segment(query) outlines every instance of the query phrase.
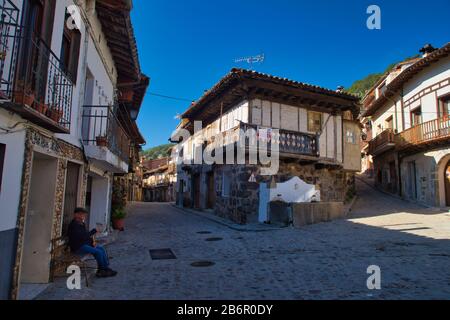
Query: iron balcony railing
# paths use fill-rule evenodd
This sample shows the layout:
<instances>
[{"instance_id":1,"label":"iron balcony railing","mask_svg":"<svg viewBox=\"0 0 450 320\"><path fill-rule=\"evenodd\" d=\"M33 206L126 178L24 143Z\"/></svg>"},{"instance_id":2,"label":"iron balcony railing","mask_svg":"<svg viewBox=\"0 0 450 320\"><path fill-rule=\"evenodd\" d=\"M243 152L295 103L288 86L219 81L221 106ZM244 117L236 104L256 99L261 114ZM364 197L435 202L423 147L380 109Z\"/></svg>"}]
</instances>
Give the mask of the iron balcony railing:
<instances>
[{"instance_id":1,"label":"iron balcony railing","mask_svg":"<svg viewBox=\"0 0 450 320\"><path fill-rule=\"evenodd\" d=\"M27 26L19 26L18 21L19 13L17 9L10 1L0 0L1 7L0 40L0 72L1 78L0 99L12 103L8 106L26 118L50 129L54 129L58 132L70 132L70 126L73 91L74 85L70 74L65 69L60 59L51 49L46 42L39 37Z\"/></svg>"},{"instance_id":2,"label":"iron balcony railing","mask_svg":"<svg viewBox=\"0 0 450 320\"><path fill-rule=\"evenodd\" d=\"M85 145L95 145L99 147L106 147L126 163L130 163L131 142L130 139L119 122L114 107L110 106L84 106L82 116L82 132L83 140Z\"/></svg>"},{"instance_id":3,"label":"iron balcony railing","mask_svg":"<svg viewBox=\"0 0 450 320\"><path fill-rule=\"evenodd\" d=\"M23 104L34 109L67 130L70 130L71 110L72 106L73 88L74 85L69 74L63 70L62 64L58 57L52 51L43 40L37 37L30 37L29 39L23 37L19 57L20 67L15 79L13 101L18 104Z\"/></svg>"},{"instance_id":4,"label":"iron balcony railing","mask_svg":"<svg viewBox=\"0 0 450 320\"><path fill-rule=\"evenodd\" d=\"M11 100L13 89L13 80L17 63L17 54L18 50L20 29L19 24L19 9L9 0L0 0L0 100Z\"/></svg>"}]
</instances>

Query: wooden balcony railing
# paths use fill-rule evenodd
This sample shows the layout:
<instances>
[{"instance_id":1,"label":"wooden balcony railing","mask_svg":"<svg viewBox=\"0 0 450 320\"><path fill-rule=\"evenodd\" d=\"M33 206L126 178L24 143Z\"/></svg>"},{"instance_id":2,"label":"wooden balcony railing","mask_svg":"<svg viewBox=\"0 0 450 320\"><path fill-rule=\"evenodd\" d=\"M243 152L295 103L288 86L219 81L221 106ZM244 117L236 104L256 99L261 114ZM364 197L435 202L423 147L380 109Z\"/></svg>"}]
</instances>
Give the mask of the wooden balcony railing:
<instances>
[{"instance_id":1,"label":"wooden balcony railing","mask_svg":"<svg viewBox=\"0 0 450 320\"><path fill-rule=\"evenodd\" d=\"M245 143L247 149L256 151L260 148L265 150L272 151L272 146L276 146L280 154L289 154L316 157L320 157L319 146L319 136L305 133L279 129L261 128L255 125L248 124L240 122L240 125L229 131L224 133L224 144L225 146L239 141L241 133L245 134ZM253 129L253 138L251 139L249 134Z\"/></svg>"},{"instance_id":2,"label":"wooden balcony railing","mask_svg":"<svg viewBox=\"0 0 450 320\"><path fill-rule=\"evenodd\" d=\"M83 114L82 131L83 141L85 145L96 145L99 147L106 147L113 153L121 158L125 163L130 163L130 148L131 144L130 139L119 122L112 106L83 106Z\"/></svg>"},{"instance_id":3,"label":"wooden balcony railing","mask_svg":"<svg viewBox=\"0 0 450 320\"><path fill-rule=\"evenodd\" d=\"M397 148L401 150L410 146L416 146L424 144L436 142L450 137L450 117L445 117L426 122L415 126L397 135L396 140Z\"/></svg>"},{"instance_id":4,"label":"wooden balcony railing","mask_svg":"<svg viewBox=\"0 0 450 320\"><path fill-rule=\"evenodd\" d=\"M395 134L393 130L391 129L387 129L377 136L372 140L369 143L369 154L374 155L376 155L388 150L391 148L395 147Z\"/></svg>"}]
</instances>

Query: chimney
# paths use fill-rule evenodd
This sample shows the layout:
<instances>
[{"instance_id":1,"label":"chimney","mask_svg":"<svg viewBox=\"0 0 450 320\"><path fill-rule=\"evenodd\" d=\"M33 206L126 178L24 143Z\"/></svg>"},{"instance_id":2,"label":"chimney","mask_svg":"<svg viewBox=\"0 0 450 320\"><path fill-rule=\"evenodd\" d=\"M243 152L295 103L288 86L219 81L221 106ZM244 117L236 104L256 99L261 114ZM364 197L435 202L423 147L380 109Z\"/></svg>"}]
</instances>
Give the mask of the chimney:
<instances>
[{"instance_id":1,"label":"chimney","mask_svg":"<svg viewBox=\"0 0 450 320\"><path fill-rule=\"evenodd\" d=\"M422 48L421 48L419 52L421 52L423 56L423 58L426 58L430 54L438 49L434 48L431 44L427 44Z\"/></svg>"}]
</instances>

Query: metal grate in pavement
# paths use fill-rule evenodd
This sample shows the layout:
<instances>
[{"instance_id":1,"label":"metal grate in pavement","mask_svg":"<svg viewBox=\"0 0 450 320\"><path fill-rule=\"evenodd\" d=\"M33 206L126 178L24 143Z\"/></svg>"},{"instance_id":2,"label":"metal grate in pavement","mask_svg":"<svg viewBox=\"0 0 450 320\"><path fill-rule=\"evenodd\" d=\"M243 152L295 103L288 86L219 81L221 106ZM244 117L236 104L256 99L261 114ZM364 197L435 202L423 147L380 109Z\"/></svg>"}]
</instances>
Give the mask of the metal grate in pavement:
<instances>
[{"instance_id":1,"label":"metal grate in pavement","mask_svg":"<svg viewBox=\"0 0 450 320\"><path fill-rule=\"evenodd\" d=\"M153 250L149 250L152 260L170 260L177 259L171 249L157 249Z\"/></svg>"},{"instance_id":2,"label":"metal grate in pavement","mask_svg":"<svg viewBox=\"0 0 450 320\"><path fill-rule=\"evenodd\" d=\"M209 238L205 239L205 241L212 242L222 241L223 239L224 238L215 237L211 237L213 238Z\"/></svg>"}]
</instances>

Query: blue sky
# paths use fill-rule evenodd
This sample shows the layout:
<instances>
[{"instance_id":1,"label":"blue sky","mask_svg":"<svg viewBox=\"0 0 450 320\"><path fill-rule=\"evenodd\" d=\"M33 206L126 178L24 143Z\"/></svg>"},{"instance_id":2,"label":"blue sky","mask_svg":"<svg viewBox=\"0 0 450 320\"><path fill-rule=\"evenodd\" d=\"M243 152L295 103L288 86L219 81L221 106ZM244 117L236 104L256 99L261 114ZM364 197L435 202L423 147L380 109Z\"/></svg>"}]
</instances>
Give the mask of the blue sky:
<instances>
[{"instance_id":1,"label":"blue sky","mask_svg":"<svg viewBox=\"0 0 450 320\"><path fill-rule=\"evenodd\" d=\"M234 67L249 68L246 64L234 62L237 58L265 53L265 60L263 64L253 66L254 70L334 89L341 85L348 87L355 81L371 73L384 71L389 64L413 55L427 42L439 47L450 41L450 0L409 1L403 0L316 0L312 1L294 0L180 0L176 1L160 0L135 0L132 15L143 72L152 78L139 118L139 126L147 141L146 148L165 143L178 123L175 117L189 106L190 102L167 99L151 95L153 93L193 100L198 98ZM382 15L382 30L370 30L366 28L367 7L373 4L379 5Z\"/></svg>"}]
</instances>

